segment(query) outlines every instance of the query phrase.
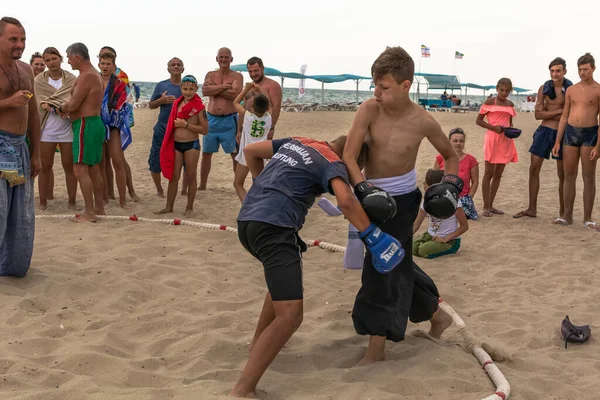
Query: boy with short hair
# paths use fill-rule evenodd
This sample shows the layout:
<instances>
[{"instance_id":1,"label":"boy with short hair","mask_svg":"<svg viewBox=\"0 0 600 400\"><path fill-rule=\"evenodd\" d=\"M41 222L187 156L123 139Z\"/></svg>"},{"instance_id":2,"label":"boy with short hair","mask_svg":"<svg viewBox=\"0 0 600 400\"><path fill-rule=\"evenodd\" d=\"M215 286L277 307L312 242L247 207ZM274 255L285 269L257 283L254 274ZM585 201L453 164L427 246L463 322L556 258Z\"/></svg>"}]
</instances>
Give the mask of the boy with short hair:
<instances>
[{"instance_id":1,"label":"boy with short hair","mask_svg":"<svg viewBox=\"0 0 600 400\"><path fill-rule=\"evenodd\" d=\"M205 106L197 93L198 87L196 78L191 75L187 75L182 78L181 85L182 96L176 99L172 107L160 152L160 167L165 178L169 180L167 195L167 206L154 214L163 214L173 212L174 204L176 198L179 180L182 168L185 162L188 181L191 188L195 188L197 181L197 167L200 154L200 146L199 135L206 135L208 130L208 124ZM186 218L192 216L196 190L187 190L187 205L185 213Z\"/></svg>"},{"instance_id":2,"label":"boy with short hair","mask_svg":"<svg viewBox=\"0 0 600 400\"><path fill-rule=\"evenodd\" d=\"M375 85L374 98L363 102L357 111L350 129L343 157L358 199L363 203L371 197L387 195L392 196L397 205L397 212L394 217L379 225L380 229L399 240L406 253L400 265L387 275L373 274L370 251L366 252L362 276L362 286L357 295L352 314L355 329L358 334L371 336L367 351L359 366L385 359L385 340L403 341L408 319L414 322L431 321L430 335L438 338L451 323L451 317L438 309L439 293L432 279L412 261L412 228L421 203L421 193L417 186L415 165L419 147L423 139L427 138L434 147L444 158L446 175L441 183L431 186L424 196L424 207L430 214L446 218L454 213L463 182L457 177L459 159L449 140L435 119L410 99L409 92L414 76L414 61L402 47L388 47L373 63L371 71ZM361 147L366 140L370 149L363 175L357 161Z\"/></svg>"},{"instance_id":3,"label":"boy with short hair","mask_svg":"<svg viewBox=\"0 0 600 400\"><path fill-rule=\"evenodd\" d=\"M249 171L247 167L243 150L248 144L260 142L267 140L272 124L272 117L268 110L270 105L269 100L262 92L260 87L253 82L248 82L241 93L237 96L233 103L235 108L238 113L238 123L239 127L236 139L239 144L239 149L238 154L235 159L238 163L236 166L234 180L234 187L239 198L242 204L247 193L244 187L244 183ZM254 97L252 107L252 111L248 111L240 104L248 92L253 89L259 94Z\"/></svg>"},{"instance_id":4,"label":"boy with short hair","mask_svg":"<svg viewBox=\"0 0 600 400\"><path fill-rule=\"evenodd\" d=\"M577 66L581 81L571 86L566 90L564 107L559 124L555 144L552 150L553 156L558 156L562 145L562 151L564 174L564 218L560 218L554 221L555 224L564 225L571 225L573 221L573 209L576 192L576 183L578 172L578 164L581 159L583 186L583 206L584 211L583 226L589 229L600 229L600 225L593 221L592 214L596 192L596 169L597 159L600 152L598 137L600 128L598 121L600 102L600 84L594 80L595 62L594 58L589 52L578 59Z\"/></svg>"},{"instance_id":5,"label":"boy with short hair","mask_svg":"<svg viewBox=\"0 0 600 400\"><path fill-rule=\"evenodd\" d=\"M303 277L302 254L307 247L298 234L303 225L309 209L314 203L316 197L328 191L335 195L339 207L347 218L359 231L361 237L373 258L371 268L379 275L386 275L397 266L404 254L399 242L376 227L353 195L350 187L346 168L341 158L346 140L344 135L329 143L303 137L286 138L250 144L244 149L247 165L255 181L249 190L237 218L239 240L246 250L263 264L268 290L250 349L250 358L239 380L229 395L239 397L254 397L257 383L270 364L300 325L303 317ZM366 200L366 208L384 218L388 218L396 212L393 201L382 196ZM268 165L264 166L263 159L270 159Z\"/></svg>"},{"instance_id":6,"label":"boy with short hair","mask_svg":"<svg viewBox=\"0 0 600 400\"><path fill-rule=\"evenodd\" d=\"M100 55L99 66L105 90L101 110L101 118L107 129L105 149L109 152L110 159L105 153L101 165L101 171L104 181L104 186L105 194L108 198L108 192L106 168L110 168L110 165L106 165L108 158L115 170L115 178L119 195L119 202L121 207L125 209L131 209L127 204L127 182L124 151L132 142L127 104L127 97L126 84L117 77L114 72L115 68L115 55L110 52L105 52Z\"/></svg>"}]
</instances>

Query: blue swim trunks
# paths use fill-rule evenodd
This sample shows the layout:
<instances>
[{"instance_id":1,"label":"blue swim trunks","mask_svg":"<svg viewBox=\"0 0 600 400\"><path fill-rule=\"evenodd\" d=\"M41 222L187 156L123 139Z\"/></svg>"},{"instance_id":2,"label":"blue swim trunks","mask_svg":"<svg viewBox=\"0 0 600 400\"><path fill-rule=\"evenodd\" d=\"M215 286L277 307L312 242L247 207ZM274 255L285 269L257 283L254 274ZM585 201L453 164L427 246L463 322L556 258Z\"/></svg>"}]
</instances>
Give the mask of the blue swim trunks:
<instances>
[{"instance_id":1,"label":"blue swim trunks","mask_svg":"<svg viewBox=\"0 0 600 400\"><path fill-rule=\"evenodd\" d=\"M544 126L540 125L536 130L533 135L533 142L529 150L530 153L541 158L549 159L556 140L557 134L557 130ZM561 146L559 152L559 156L557 157L552 156L553 159L558 160L562 160L562 148L563 144L561 142Z\"/></svg>"},{"instance_id":2,"label":"blue swim trunks","mask_svg":"<svg viewBox=\"0 0 600 400\"><path fill-rule=\"evenodd\" d=\"M208 126L208 134L203 136L203 152L208 153L215 153L219 151L219 143L226 154L230 154L236 152L236 138L238 114L236 113L225 115L215 115L207 112Z\"/></svg>"},{"instance_id":3,"label":"blue swim trunks","mask_svg":"<svg viewBox=\"0 0 600 400\"><path fill-rule=\"evenodd\" d=\"M597 142L598 136L598 126L581 128L582 127L575 127L568 124L565 130L565 133L563 141L564 145L579 147L586 146L595 146Z\"/></svg>"}]
</instances>

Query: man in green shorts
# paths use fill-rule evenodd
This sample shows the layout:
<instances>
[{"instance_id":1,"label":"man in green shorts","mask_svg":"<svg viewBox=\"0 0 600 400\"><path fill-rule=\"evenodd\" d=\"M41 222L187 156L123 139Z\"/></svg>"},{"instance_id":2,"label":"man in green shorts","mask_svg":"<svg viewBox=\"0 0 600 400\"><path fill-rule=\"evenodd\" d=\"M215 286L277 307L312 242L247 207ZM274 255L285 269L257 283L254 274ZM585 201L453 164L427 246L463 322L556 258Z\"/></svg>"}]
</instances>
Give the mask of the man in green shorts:
<instances>
[{"instance_id":1,"label":"man in green shorts","mask_svg":"<svg viewBox=\"0 0 600 400\"><path fill-rule=\"evenodd\" d=\"M104 93L102 79L91 63L87 47L81 43L74 43L66 49L67 57L72 69L80 72L79 76L76 81L71 99L56 110L62 115L68 115L72 122L73 138L74 173L79 183L85 203L85 209L84 213L74 218L73 222L96 222L98 215L104 215L103 190L103 184L100 173L99 164L102 158L102 148L106 135L106 128L100 117L101 105Z\"/></svg>"}]
</instances>

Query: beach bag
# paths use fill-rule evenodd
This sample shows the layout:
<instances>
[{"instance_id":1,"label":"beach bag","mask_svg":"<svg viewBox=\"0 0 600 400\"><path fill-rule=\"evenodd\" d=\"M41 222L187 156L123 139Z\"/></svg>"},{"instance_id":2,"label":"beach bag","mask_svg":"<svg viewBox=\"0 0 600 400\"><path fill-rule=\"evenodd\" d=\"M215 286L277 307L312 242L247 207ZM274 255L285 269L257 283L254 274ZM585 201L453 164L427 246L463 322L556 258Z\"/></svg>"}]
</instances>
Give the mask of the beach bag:
<instances>
[{"instance_id":1,"label":"beach bag","mask_svg":"<svg viewBox=\"0 0 600 400\"><path fill-rule=\"evenodd\" d=\"M520 129L507 127L508 128L502 128L502 130L505 136L510 139L514 139L518 138L521 134L522 131Z\"/></svg>"}]
</instances>

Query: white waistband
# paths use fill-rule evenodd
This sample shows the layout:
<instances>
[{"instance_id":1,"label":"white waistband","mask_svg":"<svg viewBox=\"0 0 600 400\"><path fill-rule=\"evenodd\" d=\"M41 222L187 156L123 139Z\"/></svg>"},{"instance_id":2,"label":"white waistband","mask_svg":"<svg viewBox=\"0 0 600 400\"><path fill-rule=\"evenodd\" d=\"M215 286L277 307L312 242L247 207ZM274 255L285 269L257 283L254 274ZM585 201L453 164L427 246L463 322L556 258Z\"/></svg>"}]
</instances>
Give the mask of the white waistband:
<instances>
[{"instance_id":1,"label":"white waistband","mask_svg":"<svg viewBox=\"0 0 600 400\"><path fill-rule=\"evenodd\" d=\"M416 168L411 171L403 175L398 176L374 179L368 179L369 182L387 192L392 196L397 196L412 192L417 189L417 174Z\"/></svg>"}]
</instances>

